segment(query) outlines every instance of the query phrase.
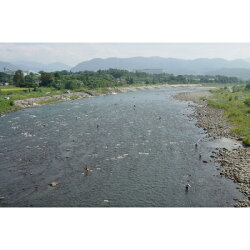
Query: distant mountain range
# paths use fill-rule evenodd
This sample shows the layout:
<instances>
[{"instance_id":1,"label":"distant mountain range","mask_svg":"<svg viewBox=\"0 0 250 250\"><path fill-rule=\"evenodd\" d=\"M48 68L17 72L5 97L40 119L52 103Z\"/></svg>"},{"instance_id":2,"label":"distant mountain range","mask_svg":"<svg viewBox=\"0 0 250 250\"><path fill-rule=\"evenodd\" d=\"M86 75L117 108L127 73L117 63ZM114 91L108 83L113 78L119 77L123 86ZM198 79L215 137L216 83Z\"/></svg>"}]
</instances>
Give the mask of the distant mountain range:
<instances>
[{"instance_id":1,"label":"distant mountain range","mask_svg":"<svg viewBox=\"0 0 250 250\"><path fill-rule=\"evenodd\" d=\"M136 57L132 58L110 58L102 59L98 58L87 61L82 62L77 65L70 70L74 72L88 70L96 71L100 69L104 69L115 68L128 70L130 71L146 69L161 69L165 72L170 73L177 75L186 74L203 75L207 74L212 75L221 74L229 76L235 76L239 77L243 79L250 79L250 62L242 59L232 60L231 61L223 59L209 59L205 58L200 59L188 60L172 58L152 57Z\"/></svg>"},{"instance_id":2,"label":"distant mountain range","mask_svg":"<svg viewBox=\"0 0 250 250\"><path fill-rule=\"evenodd\" d=\"M70 71L71 67L65 64L58 62L48 64L44 64L36 62L28 61L23 61L7 62L0 61L0 71L4 71L4 68L8 70L18 70L18 69L26 71L33 71L37 72L42 71L50 72L57 71L66 70Z\"/></svg>"},{"instance_id":3,"label":"distant mountain range","mask_svg":"<svg viewBox=\"0 0 250 250\"><path fill-rule=\"evenodd\" d=\"M0 72L2 72L6 69L7 70L17 70L18 68L14 65L8 62L0 61Z\"/></svg>"},{"instance_id":4,"label":"distant mountain range","mask_svg":"<svg viewBox=\"0 0 250 250\"><path fill-rule=\"evenodd\" d=\"M152 57L134 57L132 58L109 58L103 59L97 58L79 63L73 68L65 64L58 62L47 64L29 61L24 61L6 62L0 61L0 71L4 71L4 68L8 70L15 70L20 69L26 71L33 71L37 72L42 71L51 72L64 70L76 72L85 70L96 71L100 69L107 69L112 68L123 69L131 71L147 69L160 69L164 72L171 73L177 75L191 74L196 75L209 75L213 76L216 75L235 76L244 80L250 80L250 61L241 59L235 60L227 60L218 58L214 59L201 58L201 59L188 60L172 58Z\"/></svg>"},{"instance_id":5,"label":"distant mountain range","mask_svg":"<svg viewBox=\"0 0 250 250\"><path fill-rule=\"evenodd\" d=\"M71 67L65 64L58 62L48 64L44 64L36 62L28 61L16 61L14 64L22 70L28 70L26 69L33 71L44 71L49 72L65 70L70 70L71 68Z\"/></svg>"}]
</instances>

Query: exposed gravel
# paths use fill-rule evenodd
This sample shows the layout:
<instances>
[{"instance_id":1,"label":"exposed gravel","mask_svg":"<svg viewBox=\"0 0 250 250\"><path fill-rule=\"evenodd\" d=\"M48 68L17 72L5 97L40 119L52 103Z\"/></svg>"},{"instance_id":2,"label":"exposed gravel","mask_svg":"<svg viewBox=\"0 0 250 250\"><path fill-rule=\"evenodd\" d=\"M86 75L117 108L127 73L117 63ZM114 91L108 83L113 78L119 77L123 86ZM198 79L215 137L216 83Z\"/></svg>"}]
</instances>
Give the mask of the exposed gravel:
<instances>
[{"instance_id":1,"label":"exposed gravel","mask_svg":"<svg viewBox=\"0 0 250 250\"><path fill-rule=\"evenodd\" d=\"M215 151L215 157L216 161L220 163L221 167L220 169L221 173L220 174L225 176L233 181L238 184L238 187L241 192L246 195L246 199L239 201L236 206L239 207L250 207L250 148L239 147L239 148L231 150L224 149L220 149L217 153ZM240 138L236 138L232 135L231 130L233 126L227 122L226 118L223 114L224 110L220 109L216 109L211 107L207 105L207 102L200 99L202 97L208 97L212 95L209 91L201 91L197 92L183 93L177 95L175 98L179 100L187 101L191 101L197 104L196 105L192 104L189 105L195 108L195 112L191 116L197 119L197 126L203 128L207 132L210 137L217 138L225 137L240 140Z\"/></svg>"},{"instance_id":2,"label":"exposed gravel","mask_svg":"<svg viewBox=\"0 0 250 250\"><path fill-rule=\"evenodd\" d=\"M65 92L65 93L61 95L47 96L34 98L30 98L21 100L18 100L14 101L14 104L19 106L23 108L37 107L47 104L45 103L38 103L41 102L46 101L55 100L59 102L68 101L72 100L71 98L73 97L74 99L81 98L91 97L92 96L88 93L82 92Z\"/></svg>"}]
</instances>

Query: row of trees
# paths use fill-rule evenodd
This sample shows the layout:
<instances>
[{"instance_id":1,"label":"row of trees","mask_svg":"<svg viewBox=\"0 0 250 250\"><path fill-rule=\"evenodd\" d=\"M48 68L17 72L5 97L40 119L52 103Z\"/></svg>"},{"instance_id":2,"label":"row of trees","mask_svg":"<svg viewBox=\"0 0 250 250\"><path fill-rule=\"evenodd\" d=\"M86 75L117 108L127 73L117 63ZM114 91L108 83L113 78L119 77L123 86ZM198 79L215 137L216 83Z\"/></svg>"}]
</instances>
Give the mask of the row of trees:
<instances>
[{"instance_id":1,"label":"row of trees","mask_svg":"<svg viewBox=\"0 0 250 250\"><path fill-rule=\"evenodd\" d=\"M0 72L0 82L5 82L3 83L8 82L8 83L12 82L12 76L3 72Z\"/></svg>"},{"instance_id":2,"label":"row of trees","mask_svg":"<svg viewBox=\"0 0 250 250\"><path fill-rule=\"evenodd\" d=\"M39 85L39 80L37 75L32 73L29 74L24 76L24 74L21 70L17 70L14 75L13 78L13 84L18 87L38 87Z\"/></svg>"},{"instance_id":3,"label":"row of trees","mask_svg":"<svg viewBox=\"0 0 250 250\"><path fill-rule=\"evenodd\" d=\"M114 69L108 69L110 70L86 71L76 72L76 73L65 71L51 72L39 72L39 74L35 74L31 73L26 75L20 70L16 71L12 79L7 80L12 81L15 86L22 87L53 87L57 89L68 89L91 88L112 87L116 86L129 85L138 83L149 84L167 84L180 83L184 84L195 83L237 83L241 82L238 78L234 77L220 76L213 76L215 77L207 76L181 75L176 76L172 74L165 73L157 74L150 74L143 72L139 71L135 72L130 72L126 70ZM0 77L6 77L7 74L1 73L6 75L5 76L0 74Z\"/></svg>"}]
</instances>

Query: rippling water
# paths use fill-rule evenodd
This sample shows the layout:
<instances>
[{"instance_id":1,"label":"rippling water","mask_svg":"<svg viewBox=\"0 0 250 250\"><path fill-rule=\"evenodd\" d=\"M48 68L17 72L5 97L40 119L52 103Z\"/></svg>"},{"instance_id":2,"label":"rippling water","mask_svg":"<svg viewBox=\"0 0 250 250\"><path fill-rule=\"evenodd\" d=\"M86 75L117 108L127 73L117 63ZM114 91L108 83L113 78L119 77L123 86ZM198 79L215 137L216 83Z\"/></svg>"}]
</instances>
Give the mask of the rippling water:
<instances>
[{"instance_id":1,"label":"rippling water","mask_svg":"<svg viewBox=\"0 0 250 250\"><path fill-rule=\"evenodd\" d=\"M53 104L37 108L28 109L7 114L0 118L0 196L6 197L0 202L0 206L102 206L125 207L129 206L144 207L161 206L165 207L216 206L231 206L235 203L233 199L242 197L233 182L220 176L215 163L210 157L213 147L207 143L203 130L195 126L195 120L191 120L186 116L192 112L187 102L181 102L173 99L173 95L185 91L180 88L149 90L77 100L69 102ZM191 185L190 191L186 194L185 185L188 181ZM83 169L85 165L94 170L86 174ZM53 187L47 185L53 181L59 182L59 186ZM200 152L203 160L209 161L206 164L199 160ZM197 151L194 145L201 138Z\"/></svg>"}]
</instances>

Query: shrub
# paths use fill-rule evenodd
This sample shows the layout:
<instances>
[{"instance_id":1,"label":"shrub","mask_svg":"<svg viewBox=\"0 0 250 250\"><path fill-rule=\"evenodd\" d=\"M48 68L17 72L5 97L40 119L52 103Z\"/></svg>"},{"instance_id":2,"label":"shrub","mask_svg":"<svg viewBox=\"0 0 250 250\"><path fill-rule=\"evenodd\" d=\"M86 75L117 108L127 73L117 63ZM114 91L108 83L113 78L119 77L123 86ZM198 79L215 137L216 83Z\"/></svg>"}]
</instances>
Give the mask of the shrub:
<instances>
[{"instance_id":1,"label":"shrub","mask_svg":"<svg viewBox=\"0 0 250 250\"><path fill-rule=\"evenodd\" d=\"M33 91L36 92L42 92L42 90L40 88L36 87L34 87Z\"/></svg>"},{"instance_id":2,"label":"shrub","mask_svg":"<svg viewBox=\"0 0 250 250\"><path fill-rule=\"evenodd\" d=\"M200 97L200 100L205 101L208 99L205 97Z\"/></svg>"},{"instance_id":3,"label":"shrub","mask_svg":"<svg viewBox=\"0 0 250 250\"><path fill-rule=\"evenodd\" d=\"M72 90L77 89L78 89L83 85L82 81L76 80L70 80L72 81L67 81L65 85L65 88L68 89Z\"/></svg>"},{"instance_id":4,"label":"shrub","mask_svg":"<svg viewBox=\"0 0 250 250\"><path fill-rule=\"evenodd\" d=\"M244 102L244 104L250 107L250 98L247 98Z\"/></svg>"},{"instance_id":5,"label":"shrub","mask_svg":"<svg viewBox=\"0 0 250 250\"><path fill-rule=\"evenodd\" d=\"M243 140L243 142L245 145L250 146L250 135L247 135Z\"/></svg>"},{"instance_id":6,"label":"shrub","mask_svg":"<svg viewBox=\"0 0 250 250\"><path fill-rule=\"evenodd\" d=\"M233 86L232 89L233 94L234 93L240 91L240 87L238 86Z\"/></svg>"},{"instance_id":7,"label":"shrub","mask_svg":"<svg viewBox=\"0 0 250 250\"><path fill-rule=\"evenodd\" d=\"M250 90L250 83L248 83L245 88L245 89Z\"/></svg>"}]
</instances>

